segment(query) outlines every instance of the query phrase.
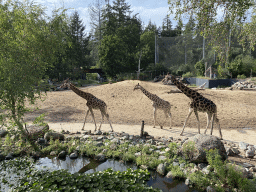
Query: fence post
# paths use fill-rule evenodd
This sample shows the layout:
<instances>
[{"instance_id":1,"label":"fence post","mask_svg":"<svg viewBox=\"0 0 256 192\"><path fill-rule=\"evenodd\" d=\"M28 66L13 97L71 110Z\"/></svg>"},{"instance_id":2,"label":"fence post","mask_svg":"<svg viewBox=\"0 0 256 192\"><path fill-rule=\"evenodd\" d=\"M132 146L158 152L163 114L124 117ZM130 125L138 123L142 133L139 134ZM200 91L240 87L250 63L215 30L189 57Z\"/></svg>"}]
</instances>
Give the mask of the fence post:
<instances>
[{"instance_id":1,"label":"fence post","mask_svg":"<svg viewBox=\"0 0 256 192\"><path fill-rule=\"evenodd\" d=\"M144 133L144 121L142 121L141 130L140 138L142 138L144 135L143 131Z\"/></svg>"}]
</instances>

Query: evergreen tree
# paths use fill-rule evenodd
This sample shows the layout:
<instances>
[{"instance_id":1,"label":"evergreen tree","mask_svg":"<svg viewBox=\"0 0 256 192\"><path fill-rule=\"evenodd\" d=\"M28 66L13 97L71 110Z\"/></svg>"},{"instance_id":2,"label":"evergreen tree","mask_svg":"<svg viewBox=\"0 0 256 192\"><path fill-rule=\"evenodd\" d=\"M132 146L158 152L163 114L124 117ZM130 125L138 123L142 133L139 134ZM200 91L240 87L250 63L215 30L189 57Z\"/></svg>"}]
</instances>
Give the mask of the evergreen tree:
<instances>
[{"instance_id":1,"label":"evergreen tree","mask_svg":"<svg viewBox=\"0 0 256 192\"><path fill-rule=\"evenodd\" d=\"M69 61L71 64L72 68L71 70L75 69L73 68L78 68L82 67L85 68L90 66L90 63L88 63L88 58L86 58L86 55L89 55L89 51L87 48L87 47L89 40L90 37L85 37L85 32L84 34L85 27L82 22L82 21L79 17L79 15L77 11L75 11L71 17L71 21L70 26L69 35L71 43L71 45L69 49L67 51Z\"/></svg>"}]
</instances>

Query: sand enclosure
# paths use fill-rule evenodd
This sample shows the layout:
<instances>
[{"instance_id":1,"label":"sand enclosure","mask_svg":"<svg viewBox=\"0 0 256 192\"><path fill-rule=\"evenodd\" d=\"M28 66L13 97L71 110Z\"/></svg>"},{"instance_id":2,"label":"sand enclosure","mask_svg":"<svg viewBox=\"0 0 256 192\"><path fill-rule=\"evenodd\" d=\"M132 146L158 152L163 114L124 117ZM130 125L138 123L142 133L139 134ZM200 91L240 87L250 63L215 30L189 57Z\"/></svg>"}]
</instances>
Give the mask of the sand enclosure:
<instances>
[{"instance_id":1,"label":"sand enclosure","mask_svg":"<svg viewBox=\"0 0 256 192\"><path fill-rule=\"evenodd\" d=\"M106 102L110 119L113 124L133 125L141 125L142 119L150 128L153 124L153 108L150 100L139 90L133 91L134 86L139 83L148 91L171 103L172 127L180 131L183 125L188 113L190 99L182 93L177 93L167 94L172 89L176 89L176 87L159 83L148 82L135 80L126 80L118 83L86 87L80 89L82 90L91 93L100 99ZM255 133L256 123L256 92L252 91L232 90L217 90L207 89L199 91L203 96L213 101L217 106L218 116L222 130L236 130L237 135L233 133L232 136L228 134L223 134L223 139L238 140L234 136L238 137L243 136L248 134L248 137L253 136L248 131ZM87 108L85 100L77 95L71 90L48 92L44 102L39 101L37 105L40 109L26 115L26 121L33 121L36 116L43 113L47 113L46 121L50 123L83 123ZM157 128L150 130L157 135L166 135L166 133L161 131L169 129L169 121L161 110L157 110ZM197 128L196 116L192 113L184 133L190 132L191 128ZM203 113L199 113L201 129L201 133L205 130L206 124L206 115ZM99 110L94 110L94 114L96 119L97 125L101 120L101 114ZM105 119L103 129L110 130L108 123ZM94 123L90 115L87 119L87 123ZM163 124L165 129L161 130L158 123ZM218 137L218 132L215 125L214 131ZM122 130L126 132L128 130ZM133 134L139 134L137 132Z\"/></svg>"}]
</instances>

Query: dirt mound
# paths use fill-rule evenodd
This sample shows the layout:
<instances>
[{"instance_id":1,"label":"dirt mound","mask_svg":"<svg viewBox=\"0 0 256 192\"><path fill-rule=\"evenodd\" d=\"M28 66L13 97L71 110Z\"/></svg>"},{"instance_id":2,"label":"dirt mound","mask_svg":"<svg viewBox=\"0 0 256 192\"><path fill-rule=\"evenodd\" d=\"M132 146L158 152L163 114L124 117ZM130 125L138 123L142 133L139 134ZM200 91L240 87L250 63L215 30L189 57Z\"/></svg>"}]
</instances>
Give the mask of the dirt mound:
<instances>
[{"instance_id":1,"label":"dirt mound","mask_svg":"<svg viewBox=\"0 0 256 192\"><path fill-rule=\"evenodd\" d=\"M139 83L148 91L171 103L172 107L171 111L172 115L172 127L181 127L185 121L188 111L190 99L182 93L167 94L172 89L176 89L176 87L159 83L148 82L135 80L128 80L121 82L85 88L81 88L81 90L91 93L100 99L106 102L111 122L117 124L140 124L143 119L147 125L153 125L153 108L150 100L139 90L133 91L134 86ZM255 128L256 126L255 120L256 108L256 92L246 92L238 90L231 91L227 90L213 90L207 89L198 91L204 96L212 101L217 105L218 115L222 129L229 128ZM83 122L87 108L85 100L77 95L71 90L55 92L48 92L44 102L38 102L39 110L33 112L25 116L27 121L33 121L35 117L42 113L47 113L46 120L50 122ZM169 128L169 121L160 109L157 113L157 122L164 122L164 128ZM203 113L199 113L200 124L203 131L206 125L206 115ZM190 118L187 127L198 127L194 113ZM99 123L101 119L101 115L98 109L94 111L94 112L97 123ZM87 120L88 123L93 122L91 116Z\"/></svg>"}]
</instances>

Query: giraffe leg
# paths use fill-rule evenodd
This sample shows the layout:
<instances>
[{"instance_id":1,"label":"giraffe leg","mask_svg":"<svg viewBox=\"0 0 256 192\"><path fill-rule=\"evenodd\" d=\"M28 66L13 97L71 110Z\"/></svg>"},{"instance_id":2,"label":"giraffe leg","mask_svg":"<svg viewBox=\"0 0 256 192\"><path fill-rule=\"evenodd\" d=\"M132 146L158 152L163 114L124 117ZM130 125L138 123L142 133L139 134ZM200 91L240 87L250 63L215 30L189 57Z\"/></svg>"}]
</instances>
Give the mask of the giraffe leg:
<instances>
[{"instance_id":1,"label":"giraffe leg","mask_svg":"<svg viewBox=\"0 0 256 192\"><path fill-rule=\"evenodd\" d=\"M220 125L219 120L216 116L216 112L214 115L214 119L216 122L216 123L218 126L220 138L222 141L222 135ZM212 129L213 129L213 128L212 127ZM212 131L211 130L211 132L212 132Z\"/></svg>"},{"instance_id":2,"label":"giraffe leg","mask_svg":"<svg viewBox=\"0 0 256 192\"><path fill-rule=\"evenodd\" d=\"M114 133L113 128L109 119L109 116L106 112L105 115L109 123L112 130L112 133L113 131Z\"/></svg>"},{"instance_id":3,"label":"giraffe leg","mask_svg":"<svg viewBox=\"0 0 256 192\"><path fill-rule=\"evenodd\" d=\"M84 129L85 123L88 115L89 113L89 109L88 109L86 114L84 123L82 129L83 131Z\"/></svg>"},{"instance_id":4,"label":"giraffe leg","mask_svg":"<svg viewBox=\"0 0 256 192\"><path fill-rule=\"evenodd\" d=\"M213 118L212 114L207 113L207 126L206 126L206 129L205 131L204 134L206 134L208 128L210 123L211 118ZM213 119L212 120L213 120Z\"/></svg>"},{"instance_id":5,"label":"giraffe leg","mask_svg":"<svg viewBox=\"0 0 256 192\"><path fill-rule=\"evenodd\" d=\"M105 114L101 109L102 120L98 130L102 129L101 128L101 126L104 120L104 114Z\"/></svg>"},{"instance_id":6,"label":"giraffe leg","mask_svg":"<svg viewBox=\"0 0 256 192\"><path fill-rule=\"evenodd\" d=\"M90 111L94 121L95 125L95 132L97 129L96 123L94 115L92 108L89 108Z\"/></svg>"},{"instance_id":7,"label":"giraffe leg","mask_svg":"<svg viewBox=\"0 0 256 192\"><path fill-rule=\"evenodd\" d=\"M180 135L183 135L184 130L187 122L190 116L193 111L193 109L191 108L189 108L189 112L184 124L182 132L181 131Z\"/></svg>"},{"instance_id":8,"label":"giraffe leg","mask_svg":"<svg viewBox=\"0 0 256 192\"><path fill-rule=\"evenodd\" d=\"M194 112L196 116L198 124L198 134L200 134L200 123L198 115L198 113L195 109Z\"/></svg>"},{"instance_id":9,"label":"giraffe leg","mask_svg":"<svg viewBox=\"0 0 256 192\"><path fill-rule=\"evenodd\" d=\"M172 121L171 112L170 111L166 111L165 116L166 114L166 118L168 118L169 115L170 121L170 130L171 128Z\"/></svg>"},{"instance_id":10,"label":"giraffe leg","mask_svg":"<svg viewBox=\"0 0 256 192\"><path fill-rule=\"evenodd\" d=\"M154 107L153 110L153 114L154 124L153 128L155 128L156 116L156 107Z\"/></svg>"}]
</instances>

